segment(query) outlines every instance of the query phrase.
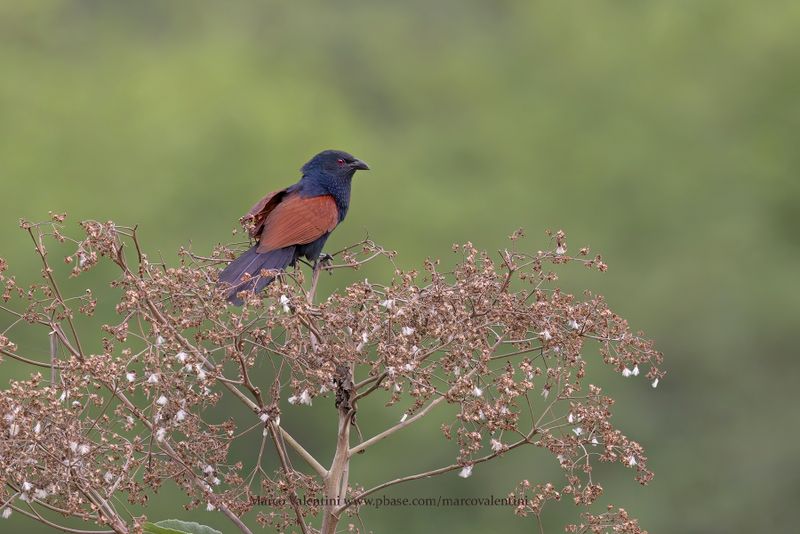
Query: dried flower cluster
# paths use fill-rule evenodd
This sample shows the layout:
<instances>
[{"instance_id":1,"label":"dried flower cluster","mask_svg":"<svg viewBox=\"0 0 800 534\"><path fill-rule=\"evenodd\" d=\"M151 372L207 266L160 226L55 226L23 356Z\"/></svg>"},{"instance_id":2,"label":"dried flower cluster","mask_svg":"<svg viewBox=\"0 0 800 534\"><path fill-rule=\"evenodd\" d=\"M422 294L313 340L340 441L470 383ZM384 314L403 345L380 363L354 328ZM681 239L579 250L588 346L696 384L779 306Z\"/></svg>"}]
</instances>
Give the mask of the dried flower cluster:
<instances>
[{"instance_id":1,"label":"dried flower cluster","mask_svg":"<svg viewBox=\"0 0 800 534\"><path fill-rule=\"evenodd\" d=\"M81 223L85 234L79 241L62 234L63 215L54 214L47 223L23 223L42 262L43 283L21 288L0 258L1 310L9 320L0 334L0 354L40 369L0 392L0 512L4 518L15 511L49 523L38 512L44 509L89 520L119 533L140 532L145 518L126 515L125 501L141 504L168 479L185 490L188 506L222 511L242 533L251 531L241 516L252 510L254 495L282 504L257 512L258 523L280 530L334 533L345 514L357 514L364 498L394 484L454 471L466 479L485 462L528 444L549 450L562 467L565 481L536 484L523 480L509 496L525 497L515 513L539 517L546 502L566 496L587 508L604 492L592 475L594 462L615 462L633 471L643 485L652 478L643 449L611 424L612 399L585 379L587 360L599 351L603 362L624 376L645 375L655 388L662 375L660 354L595 294L578 298L556 289L554 267L574 261L604 272L607 265L584 249L570 257L563 231L551 235L552 249L531 254L517 251L520 230L497 261L469 244L452 248L461 258L455 269L443 272L438 261L427 261L421 271L400 271L392 265L393 254L367 240L342 251L306 283L301 269L284 273L261 295L248 295L242 308L229 307L216 283L219 266L233 256L231 248L220 246L207 258L182 249L180 265L172 267L151 261L139 246L135 229L91 221ZM356 454L406 428L444 403L458 406L456 419L442 426L443 439L456 441L459 451L452 464L364 488L347 480ZM120 272L111 284L119 291L118 320L96 332L81 332L80 315L92 316L97 305L91 290L73 297L64 295L51 265L46 244L52 239L75 247L66 259L76 277L107 258ZM281 426L282 411L292 404L291 416L311 405L339 419L337 436L330 436L333 463L325 467ZM392 266L393 277L386 285L364 280L315 303L316 280L322 270L350 269L382 257ZM402 402L410 406L396 424L373 436L351 437L358 410L377 390L386 390L390 405ZM643 532L624 510L584 516L586 524L568 526L569 532ZM14 330L26 324L40 327L50 358L21 352L12 340ZM252 411L250 419L211 423L204 414L224 396L232 397ZM253 431L262 435L261 449L247 464L229 460L231 444ZM266 473L262 459L274 453L281 468Z\"/></svg>"}]
</instances>

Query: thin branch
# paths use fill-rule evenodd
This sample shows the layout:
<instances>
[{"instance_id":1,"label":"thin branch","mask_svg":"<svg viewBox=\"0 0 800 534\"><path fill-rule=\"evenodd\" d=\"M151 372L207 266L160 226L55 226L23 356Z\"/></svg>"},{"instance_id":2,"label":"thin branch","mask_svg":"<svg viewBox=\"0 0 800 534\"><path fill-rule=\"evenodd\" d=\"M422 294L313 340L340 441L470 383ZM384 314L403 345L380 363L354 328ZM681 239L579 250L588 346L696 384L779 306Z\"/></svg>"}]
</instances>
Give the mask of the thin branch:
<instances>
[{"instance_id":1,"label":"thin branch","mask_svg":"<svg viewBox=\"0 0 800 534\"><path fill-rule=\"evenodd\" d=\"M459 469L465 466L457 463L443 467L391 480L364 491L355 496L346 503L338 508L336 512L338 514L365 497L380 490L399 483L426 478L442 474ZM497 457L524 444L532 443L529 439L538 432L536 429L532 429L520 440L511 444L505 450L494 452L470 462L470 465L474 465L488 461Z\"/></svg>"},{"instance_id":2,"label":"thin branch","mask_svg":"<svg viewBox=\"0 0 800 534\"><path fill-rule=\"evenodd\" d=\"M447 393L443 394L432 401L420 411L407 419L361 443L350 449L349 454L351 456L360 452L411 424L423 417L428 413L436 406L445 400L450 391ZM477 372L478 368L477 366L464 375L464 379L468 378ZM502 339L501 337L492 347L494 351Z\"/></svg>"},{"instance_id":3,"label":"thin branch","mask_svg":"<svg viewBox=\"0 0 800 534\"><path fill-rule=\"evenodd\" d=\"M353 387L354 390L357 391L366 385L376 380L381 380L384 378L385 372L377 375L368 377L357 383Z\"/></svg>"},{"instance_id":4,"label":"thin branch","mask_svg":"<svg viewBox=\"0 0 800 534\"><path fill-rule=\"evenodd\" d=\"M49 333L50 349L50 366L51 370L50 377L51 386L55 387L56 382L57 378L58 358L58 340L56 332L54 330Z\"/></svg>"},{"instance_id":5,"label":"thin branch","mask_svg":"<svg viewBox=\"0 0 800 534\"><path fill-rule=\"evenodd\" d=\"M51 364L40 362L30 359L24 357L1 348L0 349L0 353L7 356L24 363L31 365L48 369L52 368ZM59 369L63 369L63 366L56 365L55 368Z\"/></svg>"},{"instance_id":6,"label":"thin branch","mask_svg":"<svg viewBox=\"0 0 800 534\"><path fill-rule=\"evenodd\" d=\"M320 476L324 478L328 475L328 470L323 467L314 457L281 426L280 425L281 434L283 438L314 471Z\"/></svg>"},{"instance_id":7,"label":"thin branch","mask_svg":"<svg viewBox=\"0 0 800 534\"><path fill-rule=\"evenodd\" d=\"M312 279L311 286L306 295L308 305L312 305L315 297L318 285L319 279L323 266L319 259L314 264L312 268Z\"/></svg>"},{"instance_id":8,"label":"thin branch","mask_svg":"<svg viewBox=\"0 0 800 534\"><path fill-rule=\"evenodd\" d=\"M523 349L509 353L497 355L493 355L490 359L490 361L501 359L508 358L519 355L528 353L542 350L544 348L543 344L538 346L532 347L527 349ZM504 343L511 343L511 341L507 341Z\"/></svg>"},{"instance_id":9,"label":"thin branch","mask_svg":"<svg viewBox=\"0 0 800 534\"><path fill-rule=\"evenodd\" d=\"M384 379L388 376L388 372L384 372L378 376L376 381L366 390L358 394L353 398L352 403L354 404L360 399L368 395L378 388L381 384ZM354 390L357 390L357 386L354 386Z\"/></svg>"},{"instance_id":10,"label":"thin branch","mask_svg":"<svg viewBox=\"0 0 800 534\"><path fill-rule=\"evenodd\" d=\"M37 252L40 257L44 267L43 271L56 295L59 302L65 311L65 316L74 338L79 356L82 360L84 354L72 317L72 310L66 304L56 281L52 274L52 270L46 258L47 252L41 243L34 235L32 228L28 228L28 232L36 247Z\"/></svg>"},{"instance_id":11,"label":"thin branch","mask_svg":"<svg viewBox=\"0 0 800 534\"><path fill-rule=\"evenodd\" d=\"M364 450L400 430L412 424L426 415L436 406L445 400L446 396L441 396L432 401L415 415L398 424L353 447L349 451L349 457Z\"/></svg>"},{"instance_id":12,"label":"thin branch","mask_svg":"<svg viewBox=\"0 0 800 534\"><path fill-rule=\"evenodd\" d=\"M281 437L276 431L273 423L269 421L268 426L269 431L274 443L288 485L287 490L289 493L289 500L295 513L297 522L304 534L308 534L309 532L303 516L302 510L300 508L298 497L291 482L290 475L294 471L289 462Z\"/></svg>"},{"instance_id":13,"label":"thin branch","mask_svg":"<svg viewBox=\"0 0 800 534\"><path fill-rule=\"evenodd\" d=\"M8 505L15 511L55 529L65 532L75 534L115 534L115 530L85 530L75 529L54 523L46 519L37 513L35 514L30 513L14 505Z\"/></svg>"}]
</instances>

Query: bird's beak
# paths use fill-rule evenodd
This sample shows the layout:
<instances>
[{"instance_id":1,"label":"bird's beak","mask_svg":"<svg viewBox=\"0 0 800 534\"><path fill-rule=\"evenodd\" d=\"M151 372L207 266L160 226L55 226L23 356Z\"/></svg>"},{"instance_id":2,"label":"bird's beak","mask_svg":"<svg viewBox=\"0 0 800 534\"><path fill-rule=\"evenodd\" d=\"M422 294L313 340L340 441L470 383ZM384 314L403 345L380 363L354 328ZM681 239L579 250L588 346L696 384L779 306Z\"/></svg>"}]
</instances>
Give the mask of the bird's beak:
<instances>
[{"instance_id":1,"label":"bird's beak","mask_svg":"<svg viewBox=\"0 0 800 534\"><path fill-rule=\"evenodd\" d=\"M352 168L356 169L357 170L370 170L370 167L364 162L358 159L356 159L350 164Z\"/></svg>"}]
</instances>

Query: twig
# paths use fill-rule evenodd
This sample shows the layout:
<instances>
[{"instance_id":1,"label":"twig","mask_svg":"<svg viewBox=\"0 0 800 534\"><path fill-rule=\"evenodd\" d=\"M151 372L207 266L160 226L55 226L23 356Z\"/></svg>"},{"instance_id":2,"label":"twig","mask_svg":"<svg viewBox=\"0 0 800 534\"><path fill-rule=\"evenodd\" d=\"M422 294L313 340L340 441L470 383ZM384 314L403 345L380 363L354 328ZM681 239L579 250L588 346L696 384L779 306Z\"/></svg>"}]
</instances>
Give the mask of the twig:
<instances>
[{"instance_id":1,"label":"twig","mask_svg":"<svg viewBox=\"0 0 800 534\"><path fill-rule=\"evenodd\" d=\"M78 355L82 360L84 354L74 323L72 319L71 310L66 304L56 281L52 274L52 270L46 258L47 252L39 241L34 235L32 228L28 228L28 232L36 247L37 252L40 257L44 267L43 271L57 297L59 302L65 311L65 316L74 338L77 348Z\"/></svg>"},{"instance_id":2,"label":"twig","mask_svg":"<svg viewBox=\"0 0 800 534\"><path fill-rule=\"evenodd\" d=\"M388 429L357 445L350 449L349 454L351 456L362 451L416 421L423 417L435 407L446 399L450 391L446 392L432 401L416 414ZM475 367L463 376L465 379L476 373L479 367ZM502 337L491 347L494 351L501 341Z\"/></svg>"},{"instance_id":3,"label":"twig","mask_svg":"<svg viewBox=\"0 0 800 534\"><path fill-rule=\"evenodd\" d=\"M323 478L327 476L328 471L304 448L280 425L281 434L283 438L316 473Z\"/></svg>"},{"instance_id":4,"label":"twig","mask_svg":"<svg viewBox=\"0 0 800 534\"><path fill-rule=\"evenodd\" d=\"M297 523L304 534L309 532L299 505L299 501L291 480L291 474L294 470L290 465L280 434L276 432L274 423L271 421L267 423L269 431L274 443L287 483L287 490L289 493L289 500L295 512Z\"/></svg>"},{"instance_id":5,"label":"twig","mask_svg":"<svg viewBox=\"0 0 800 534\"><path fill-rule=\"evenodd\" d=\"M388 376L388 372L384 372L377 376L377 380L366 390L358 394L353 398L352 403L354 404L360 399L368 395L379 387L383 380ZM354 390L358 391L358 386L354 386ZM367 381L362 381L362 384Z\"/></svg>"},{"instance_id":6,"label":"twig","mask_svg":"<svg viewBox=\"0 0 800 534\"><path fill-rule=\"evenodd\" d=\"M63 369L65 367L58 365L54 366L51 364L40 362L24 357L1 348L0 349L0 353L7 356L24 363L35 366L50 369L55 368L59 369Z\"/></svg>"},{"instance_id":7,"label":"twig","mask_svg":"<svg viewBox=\"0 0 800 534\"><path fill-rule=\"evenodd\" d=\"M337 509L336 513L339 514L360 500L369 495L387 487L404 482L423 478L427 478L465 467L461 464L456 463L444 467L406 476L385 482L367 490L362 491ZM531 443L530 438L537 433L537 429L532 429L520 440L511 444L505 450L494 452L470 462L470 465L474 465L488 461L498 456L527 443Z\"/></svg>"},{"instance_id":8,"label":"twig","mask_svg":"<svg viewBox=\"0 0 800 534\"><path fill-rule=\"evenodd\" d=\"M436 406L445 400L446 396L441 396L432 401L416 414L388 429L357 445L349 449L349 457L364 450L400 430L412 424L424 416Z\"/></svg>"},{"instance_id":9,"label":"twig","mask_svg":"<svg viewBox=\"0 0 800 534\"><path fill-rule=\"evenodd\" d=\"M17 512L42 523L52 528L65 532L75 534L115 534L115 530L85 530L75 529L54 523L46 519L37 513L38 514L33 514L13 505L7 505Z\"/></svg>"},{"instance_id":10,"label":"twig","mask_svg":"<svg viewBox=\"0 0 800 534\"><path fill-rule=\"evenodd\" d=\"M50 378L51 386L55 387L57 376L57 361L58 339L55 330L54 330L49 333L50 347L50 363L51 373Z\"/></svg>"}]
</instances>

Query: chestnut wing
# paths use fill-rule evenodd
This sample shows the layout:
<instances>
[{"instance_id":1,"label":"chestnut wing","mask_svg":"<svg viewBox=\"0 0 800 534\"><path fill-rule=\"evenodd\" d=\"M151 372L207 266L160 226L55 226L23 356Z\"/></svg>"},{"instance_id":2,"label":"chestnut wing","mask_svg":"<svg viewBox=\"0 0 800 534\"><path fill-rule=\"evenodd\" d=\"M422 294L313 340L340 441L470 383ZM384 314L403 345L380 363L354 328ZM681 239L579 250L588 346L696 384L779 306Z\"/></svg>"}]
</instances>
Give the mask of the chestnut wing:
<instances>
[{"instance_id":1,"label":"chestnut wing","mask_svg":"<svg viewBox=\"0 0 800 534\"><path fill-rule=\"evenodd\" d=\"M257 238L262 233L265 221L274 208L279 204L281 199L286 192L286 189L270 192L255 204L243 218L252 218L254 225L250 231L250 237Z\"/></svg>"},{"instance_id":2,"label":"chestnut wing","mask_svg":"<svg viewBox=\"0 0 800 534\"><path fill-rule=\"evenodd\" d=\"M334 198L329 195L310 197L303 197L298 194L288 194L283 196L269 211L262 224L263 226L257 252L262 253L292 245L306 244L312 242L333 230L339 222L339 212ZM269 207L269 199L265 205Z\"/></svg>"}]
</instances>

